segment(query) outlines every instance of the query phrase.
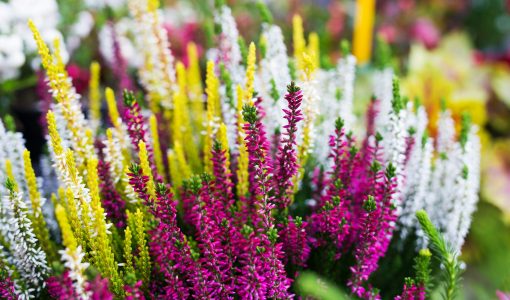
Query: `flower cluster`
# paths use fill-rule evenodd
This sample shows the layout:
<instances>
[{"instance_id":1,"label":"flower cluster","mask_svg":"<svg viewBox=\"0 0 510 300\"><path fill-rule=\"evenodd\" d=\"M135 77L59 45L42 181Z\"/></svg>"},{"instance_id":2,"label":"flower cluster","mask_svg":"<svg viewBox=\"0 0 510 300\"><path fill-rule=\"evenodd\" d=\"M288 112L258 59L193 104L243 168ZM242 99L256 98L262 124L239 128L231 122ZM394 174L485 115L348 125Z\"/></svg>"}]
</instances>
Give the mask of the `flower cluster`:
<instances>
[{"instance_id":1,"label":"flower cluster","mask_svg":"<svg viewBox=\"0 0 510 300\"><path fill-rule=\"evenodd\" d=\"M119 80L116 93L122 92L124 101L116 101L114 89L107 88L105 95L109 122L102 122L98 64L93 64L89 95L89 114L84 114L58 51L50 51L35 26L31 24L54 100L47 114L49 156L57 179L58 190L40 191L30 159L19 135L0 126L0 141L11 141L10 148L0 144L0 179L6 182L0 189L3 199L0 208L0 274L5 281L0 290L4 297L36 298L46 294L58 299L135 299L156 298L179 299L289 299L301 297L298 277L310 269L341 286L354 297L364 299L425 299L430 287L430 277L446 270L451 276L445 280L448 295L454 295L460 262L456 259L468 230L477 199L479 175L479 139L467 116L462 121L458 135L447 109L441 114L438 137L428 136L426 110L401 95L399 83L388 66L374 73L375 91L367 112L365 131L352 110L356 60L347 46L334 71L320 69L318 36L312 33L306 42L300 17L294 17L294 56L288 57L280 28L272 23L269 11L259 3L264 20L259 63L254 42L245 50L229 8L219 2L213 18L221 30L207 62L206 78L203 84L196 44L188 45L188 64L174 61L155 0L129 0L129 5L140 29L140 50L145 60L139 71L143 90L139 95L122 89L131 85L123 74L126 67L119 49L113 54L121 65L111 66ZM415 258L413 271L393 258L404 253ZM443 266L431 274L429 247ZM51 193L50 214L43 214L44 193ZM59 230L49 233L46 222L56 216ZM399 274L385 283L387 267Z\"/></svg>"}]
</instances>

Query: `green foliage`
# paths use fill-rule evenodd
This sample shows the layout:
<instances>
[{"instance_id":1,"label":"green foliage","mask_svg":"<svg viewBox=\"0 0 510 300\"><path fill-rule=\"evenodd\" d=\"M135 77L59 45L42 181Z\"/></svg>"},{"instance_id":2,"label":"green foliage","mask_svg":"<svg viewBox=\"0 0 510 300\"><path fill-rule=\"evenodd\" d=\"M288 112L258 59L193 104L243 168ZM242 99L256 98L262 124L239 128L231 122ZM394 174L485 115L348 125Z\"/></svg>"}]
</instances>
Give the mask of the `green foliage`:
<instances>
[{"instance_id":1,"label":"green foliage","mask_svg":"<svg viewBox=\"0 0 510 300\"><path fill-rule=\"evenodd\" d=\"M243 107L243 111L242 112L244 121L247 122L252 125L256 123L258 118L257 117L257 111L255 106L247 104L246 103Z\"/></svg>"},{"instance_id":2,"label":"green foliage","mask_svg":"<svg viewBox=\"0 0 510 300\"><path fill-rule=\"evenodd\" d=\"M467 113L463 113L461 117L461 128L459 136L459 141L463 149L464 149L468 139L468 135L471 128L471 116Z\"/></svg>"},{"instance_id":3,"label":"green foliage","mask_svg":"<svg viewBox=\"0 0 510 300\"><path fill-rule=\"evenodd\" d=\"M415 259L414 269L416 274L415 278L417 283L423 285L426 290L426 294L429 289L430 281L430 275L431 271L430 267L431 253L429 249L425 248L420 250L418 255Z\"/></svg>"},{"instance_id":4,"label":"green foliage","mask_svg":"<svg viewBox=\"0 0 510 300\"><path fill-rule=\"evenodd\" d=\"M234 99L233 82L229 73L226 69L223 63L220 63L220 76L221 80L225 83L226 93L226 97L227 95L228 102L231 107L235 107L234 103Z\"/></svg>"},{"instance_id":5,"label":"green foliage","mask_svg":"<svg viewBox=\"0 0 510 300\"><path fill-rule=\"evenodd\" d=\"M246 67L247 63L248 51L248 47L245 40L242 36L239 36L238 39L238 45L239 45L242 58L242 62L245 67Z\"/></svg>"},{"instance_id":6,"label":"green foliage","mask_svg":"<svg viewBox=\"0 0 510 300\"><path fill-rule=\"evenodd\" d=\"M390 45L380 37L378 37L376 42L376 46L374 58L374 63L376 68L380 69L384 69L390 66L391 64L392 55Z\"/></svg>"},{"instance_id":7,"label":"green foliage","mask_svg":"<svg viewBox=\"0 0 510 300\"><path fill-rule=\"evenodd\" d=\"M298 278L296 282L296 287L299 295L303 297L303 299L309 299L306 297L312 297L313 299L330 300L346 300L351 299L331 283L320 277L314 273L310 272L303 272Z\"/></svg>"},{"instance_id":8,"label":"green foliage","mask_svg":"<svg viewBox=\"0 0 510 300\"><path fill-rule=\"evenodd\" d=\"M351 47L349 41L345 39L342 39L341 44L340 42L340 47L343 58L344 57L348 56L351 52Z\"/></svg>"},{"instance_id":9,"label":"green foliage","mask_svg":"<svg viewBox=\"0 0 510 300\"><path fill-rule=\"evenodd\" d=\"M404 107L404 103L403 99L400 94L400 83L398 78L394 77L393 80L393 84L392 82L393 87L392 91L393 93L392 106L393 110L397 115Z\"/></svg>"},{"instance_id":10,"label":"green foliage","mask_svg":"<svg viewBox=\"0 0 510 300\"><path fill-rule=\"evenodd\" d=\"M278 101L279 97L280 96L276 86L276 82L275 82L274 78L271 78L270 83L271 87L270 94L271 96L275 102Z\"/></svg>"},{"instance_id":11,"label":"green foliage","mask_svg":"<svg viewBox=\"0 0 510 300\"><path fill-rule=\"evenodd\" d=\"M273 17L270 11L266 5L263 1L259 0L260 1L257 1L256 5L261 17L263 23L267 23L269 24L273 23Z\"/></svg>"},{"instance_id":12,"label":"green foliage","mask_svg":"<svg viewBox=\"0 0 510 300\"><path fill-rule=\"evenodd\" d=\"M432 252L437 260L438 259L442 266L441 274L442 278L441 282L444 286L443 295L444 299L451 300L455 299L459 288L460 282L461 267L457 255L447 243L432 223L427 214L424 210L416 211L416 216L423 230L429 239Z\"/></svg>"}]
</instances>

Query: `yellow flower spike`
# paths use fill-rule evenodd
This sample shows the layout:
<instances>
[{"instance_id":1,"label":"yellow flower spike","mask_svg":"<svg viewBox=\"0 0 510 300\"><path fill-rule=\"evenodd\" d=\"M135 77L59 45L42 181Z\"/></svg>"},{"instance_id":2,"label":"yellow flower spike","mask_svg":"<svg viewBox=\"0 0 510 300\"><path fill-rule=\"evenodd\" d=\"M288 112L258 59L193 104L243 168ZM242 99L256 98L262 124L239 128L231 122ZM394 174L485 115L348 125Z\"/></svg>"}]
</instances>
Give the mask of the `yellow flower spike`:
<instances>
[{"instance_id":1,"label":"yellow flower spike","mask_svg":"<svg viewBox=\"0 0 510 300\"><path fill-rule=\"evenodd\" d=\"M310 124L305 124L303 131L303 140L301 144L298 148L298 160L300 167L298 168L298 172L293 179L294 185L294 192L297 192L299 188L299 183L303 178L305 169L304 169L309 157L309 150L311 141L310 140Z\"/></svg>"},{"instance_id":2,"label":"yellow flower spike","mask_svg":"<svg viewBox=\"0 0 510 300\"><path fill-rule=\"evenodd\" d=\"M62 146L62 142L56 126L56 122L54 113L50 110L49 110L46 117L47 117L47 121L48 131L50 138L53 150L56 156L57 156L61 155L64 151Z\"/></svg>"},{"instance_id":3,"label":"yellow flower spike","mask_svg":"<svg viewBox=\"0 0 510 300\"><path fill-rule=\"evenodd\" d=\"M222 149L226 151L225 152L226 162L225 162L227 170L230 170L230 151L227 134L227 129L226 125L222 122L220 125L218 133L218 139L222 146Z\"/></svg>"},{"instance_id":4,"label":"yellow flower spike","mask_svg":"<svg viewBox=\"0 0 510 300\"><path fill-rule=\"evenodd\" d=\"M125 230L124 232L125 236L124 241L124 248L123 246L124 253L124 257L125 265L124 270L125 270L124 274L135 274L135 271L133 265L132 244L132 236L130 226L128 225Z\"/></svg>"},{"instance_id":5,"label":"yellow flower spike","mask_svg":"<svg viewBox=\"0 0 510 300\"><path fill-rule=\"evenodd\" d=\"M51 193L50 198L51 204L52 202L53 207L56 207L59 203L60 205L59 200L56 194L55 193Z\"/></svg>"},{"instance_id":6,"label":"yellow flower spike","mask_svg":"<svg viewBox=\"0 0 510 300\"><path fill-rule=\"evenodd\" d=\"M87 186L88 186L91 197L91 206L93 209L99 205L101 205L100 202L99 185L99 181L97 173L97 167L98 163L97 159L91 158L90 157L87 161Z\"/></svg>"},{"instance_id":7,"label":"yellow flower spike","mask_svg":"<svg viewBox=\"0 0 510 300\"><path fill-rule=\"evenodd\" d=\"M211 111L209 110L208 109L207 115L207 119L206 134L204 138L203 156L204 166L204 171L207 173L211 174L212 172L212 154L211 152L213 144L213 128L214 118Z\"/></svg>"},{"instance_id":8,"label":"yellow flower spike","mask_svg":"<svg viewBox=\"0 0 510 300\"><path fill-rule=\"evenodd\" d=\"M242 113L243 101L244 97L242 87L238 84L236 88L237 96L237 112L238 132L237 141L239 148L238 167L236 173L238 180L237 186L238 196L245 196L248 191L248 154L244 139L243 118Z\"/></svg>"},{"instance_id":9,"label":"yellow flower spike","mask_svg":"<svg viewBox=\"0 0 510 300\"><path fill-rule=\"evenodd\" d=\"M73 252L77 249L78 245L77 241L74 235L72 230L65 210L62 205L58 204L55 209L55 213L62 235L62 242L64 246L68 248Z\"/></svg>"},{"instance_id":10,"label":"yellow flower spike","mask_svg":"<svg viewBox=\"0 0 510 300\"><path fill-rule=\"evenodd\" d=\"M155 185L153 177L151 168L150 167L146 145L143 141L144 140L140 140L138 145L139 147L139 156L141 169L144 176L148 176L149 179L147 183L147 188L149 195L154 198L152 199L157 199L156 194Z\"/></svg>"},{"instance_id":11,"label":"yellow flower spike","mask_svg":"<svg viewBox=\"0 0 510 300\"><path fill-rule=\"evenodd\" d=\"M150 130L152 139L154 155L154 162L155 162L158 173L163 176L165 173L160 143L156 117L153 113L149 118Z\"/></svg>"},{"instance_id":12,"label":"yellow flower spike","mask_svg":"<svg viewBox=\"0 0 510 300\"><path fill-rule=\"evenodd\" d=\"M189 166L187 162L186 161L183 149L182 144L178 142L174 145L174 149L177 160L179 167L179 171L183 174L184 178L188 178L191 177L191 171Z\"/></svg>"},{"instance_id":13,"label":"yellow flower spike","mask_svg":"<svg viewBox=\"0 0 510 300\"><path fill-rule=\"evenodd\" d=\"M68 174L70 178L75 184L78 183L78 171L75 164L74 153L72 150L68 149L65 152L65 160L67 164L68 167L67 168Z\"/></svg>"},{"instance_id":14,"label":"yellow flower spike","mask_svg":"<svg viewBox=\"0 0 510 300\"><path fill-rule=\"evenodd\" d=\"M171 179L172 187L176 190L182 186L182 175L179 170L179 164L174 150L170 149L169 149L167 153L167 158L169 166L169 171Z\"/></svg>"},{"instance_id":15,"label":"yellow flower spike","mask_svg":"<svg viewBox=\"0 0 510 300\"><path fill-rule=\"evenodd\" d=\"M256 49L255 45L252 41L249 46L248 54L247 59L246 78L244 95L246 99L247 103L248 102L252 101L254 89L254 80L256 64Z\"/></svg>"},{"instance_id":16,"label":"yellow flower spike","mask_svg":"<svg viewBox=\"0 0 510 300\"><path fill-rule=\"evenodd\" d=\"M186 94L187 88L187 77L186 70L184 64L180 61L179 60L176 64L177 82L179 88L179 92Z\"/></svg>"},{"instance_id":17,"label":"yellow flower spike","mask_svg":"<svg viewBox=\"0 0 510 300\"><path fill-rule=\"evenodd\" d=\"M53 60L48 47L45 42L44 42L40 33L31 19L28 22L29 27L31 30L33 34L34 39L36 43L43 67L48 70L53 63Z\"/></svg>"},{"instance_id":18,"label":"yellow flower spike","mask_svg":"<svg viewBox=\"0 0 510 300\"><path fill-rule=\"evenodd\" d=\"M187 94L188 87L187 86L187 76L185 66L180 62L178 62L176 67L179 87L179 92L175 94L174 103L174 112L180 112L175 114L173 127L174 133L174 143L179 142L184 145L185 150L190 162L194 169L199 170L200 168L200 160L196 145L192 141L194 140L192 123L190 119L190 113L189 100ZM203 108L200 109L199 115L203 113ZM219 93L217 99L219 104ZM219 90L219 81L217 87Z\"/></svg>"},{"instance_id":19,"label":"yellow flower spike","mask_svg":"<svg viewBox=\"0 0 510 300\"><path fill-rule=\"evenodd\" d=\"M303 70L304 80L311 80L316 69L315 60L315 54L313 53L310 55L305 53L302 55L303 65Z\"/></svg>"},{"instance_id":20,"label":"yellow flower spike","mask_svg":"<svg viewBox=\"0 0 510 300\"><path fill-rule=\"evenodd\" d=\"M110 119L111 122L115 128L119 128L120 126L121 121L117 106L117 102L116 101L114 92L111 88L107 87L105 91L105 95Z\"/></svg>"},{"instance_id":21,"label":"yellow flower spike","mask_svg":"<svg viewBox=\"0 0 510 300\"><path fill-rule=\"evenodd\" d=\"M118 271L118 267L114 257L114 254L107 231L104 210L100 202L97 169L97 159L93 158L89 158L87 161L87 183L89 187L91 196L91 201L90 206L92 210L93 217L93 230L89 231L89 235L95 232L96 236L90 240L91 247L95 254L93 258L96 266L100 272L105 277L110 278L115 294L120 295L124 294L123 287L123 282L120 277ZM85 211L82 211L82 218L85 214ZM86 207L88 205L83 205L82 208Z\"/></svg>"},{"instance_id":22,"label":"yellow flower spike","mask_svg":"<svg viewBox=\"0 0 510 300\"><path fill-rule=\"evenodd\" d=\"M320 43L318 34L316 32L312 32L309 34L308 41L309 41L308 48L308 53L312 58L314 62L315 68L318 68L320 65Z\"/></svg>"},{"instance_id":23,"label":"yellow flower spike","mask_svg":"<svg viewBox=\"0 0 510 300\"><path fill-rule=\"evenodd\" d=\"M6 159L5 162L5 171L8 178L11 179L11 180L14 185L14 188L13 186L14 191L18 191L18 186L14 176L12 168L12 164L10 160L8 159Z\"/></svg>"},{"instance_id":24,"label":"yellow flower spike","mask_svg":"<svg viewBox=\"0 0 510 300\"><path fill-rule=\"evenodd\" d=\"M101 97L99 88L100 74L100 66L98 62L95 61L91 63L90 68L89 92L89 101L90 119L94 122L96 127L98 127L101 120Z\"/></svg>"},{"instance_id":25,"label":"yellow flower spike","mask_svg":"<svg viewBox=\"0 0 510 300\"><path fill-rule=\"evenodd\" d=\"M195 44L192 42L187 45L188 64L187 73L187 79L189 98L191 105L190 105L192 120L193 128L198 132L203 132L204 112L204 105L202 97L203 93L203 89L197 48Z\"/></svg>"},{"instance_id":26,"label":"yellow flower spike","mask_svg":"<svg viewBox=\"0 0 510 300\"><path fill-rule=\"evenodd\" d=\"M148 0L147 3L147 8L149 12L156 12L159 7L159 0Z\"/></svg>"},{"instance_id":27,"label":"yellow flower spike","mask_svg":"<svg viewBox=\"0 0 510 300\"><path fill-rule=\"evenodd\" d=\"M40 194L38 190L36 178L32 165L30 157L30 152L25 149L23 153L24 168L25 172L25 176L28 188L29 195L32 205L33 211L34 209L34 214L39 211L40 207Z\"/></svg>"},{"instance_id":28,"label":"yellow flower spike","mask_svg":"<svg viewBox=\"0 0 510 300\"><path fill-rule=\"evenodd\" d=\"M219 88L220 84L218 79L215 73L215 65L213 61L207 61L206 78L206 84L207 106L207 112L211 114L214 117L220 117L221 115L220 99Z\"/></svg>"},{"instance_id":29,"label":"yellow flower spike","mask_svg":"<svg viewBox=\"0 0 510 300\"><path fill-rule=\"evenodd\" d=\"M242 114L242 110L244 103L244 92L241 86L239 85L236 86L237 104L236 102L237 118L238 124L240 129L242 129L242 123L244 122Z\"/></svg>"},{"instance_id":30,"label":"yellow flower spike","mask_svg":"<svg viewBox=\"0 0 510 300\"><path fill-rule=\"evenodd\" d=\"M53 41L54 53L53 55L56 60L56 65L58 72L65 72L67 75L67 71L65 69L65 65L63 61L61 53L60 40L59 38L55 38Z\"/></svg>"},{"instance_id":31,"label":"yellow flower spike","mask_svg":"<svg viewBox=\"0 0 510 300\"><path fill-rule=\"evenodd\" d=\"M219 104L220 99L219 90L219 80L215 74L215 65L213 61L208 61L207 65L206 76L206 83L207 105L207 113L206 134L204 138L203 153L204 168L206 173L212 173L212 163L211 158L212 142L214 131L214 125L217 119L217 117L221 116L221 108Z\"/></svg>"},{"instance_id":32,"label":"yellow flower spike","mask_svg":"<svg viewBox=\"0 0 510 300\"><path fill-rule=\"evenodd\" d=\"M202 95L202 82L200 72L200 68L197 48L195 43L191 42L187 46L188 64L187 75L187 79L188 87L191 93L195 96Z\"/></svg>"},{"instance_id":33,"label":"yellow flower spike","mask_svg":"<svg viewBox=\"0 0 510 300\"><path fill-rule=\"evenodd\" d=\"M301 70L303 69L302 60L302 56L306 51L306 42L304 36L303 24L302 19L299 15L294 15L292 20L293 28L293 36L294 56L298 69Z\"/></svg>"},{"instance_id":34,"label":"yellow flower spike","mask_svg":"<svg viewBox=\"0 0 510 300\"><path fill-rule=\"evenodd\" d=\"M146 288L150 279L151 264L149 254L146 237L143 215L142 211L138 208L134 215L135 221L137 240L137 248L140 254L136 258L136 263L138 272L143 283L143 287Z\"/></svg>"},{"instance_id":35,"label":"yellow flower spike","mask_svg":"<svg viewBox=\"0 0 510 300\"><path fill-rule=\"evenodd\" d=\"M57 202L63 205L67 212L67 204L66 195L66 191L63 187L59 187L57 191L58 199L58 201Z\"/></svg>"},{"instance_id":36,"label":"yellow flower spike","mask_svg":"<svg viewBox=\"0 0 510 300\"><path fill-rule=\"evenodd\" d=\"M75 196L72 189L68 188L65 195L66 202L67 214L69 218L69 221L75 237L79 245L81 245L83 250L85 251L86 247L84 232L80 220L75 200Z\"/></svg>"},{"instance_id":37,"label":"yellow flower spike","mask_svg":"<svg viewBox=\"0 0 510 300\"><path fill-rule=\"evenodd\" d=\"M28 188L28 192L32 207L32 211L31 218L35 235L40 243L41 247L48 257L48 261L52 261L57 260L57 252L49 236L49 232L44 219L40 202L41 196L38 190L36 178L32 165L29 151L25 149L23 153L24 167L26 180Z\"/></svg>"},{"instance_id":38,"label":"yellow flower spike","mask_svg":"<svg viewBox=\"0 0 510 300\"><path fill-rule=\"evenodd\" d=\"M375 16L375 4L376 0L356 0L356 14L354 26L353 41L353 54L357 59L358 63L361 64L367 63L370 59L372 49L373 31L374 22Z\"/></svg>"}]
</instances>

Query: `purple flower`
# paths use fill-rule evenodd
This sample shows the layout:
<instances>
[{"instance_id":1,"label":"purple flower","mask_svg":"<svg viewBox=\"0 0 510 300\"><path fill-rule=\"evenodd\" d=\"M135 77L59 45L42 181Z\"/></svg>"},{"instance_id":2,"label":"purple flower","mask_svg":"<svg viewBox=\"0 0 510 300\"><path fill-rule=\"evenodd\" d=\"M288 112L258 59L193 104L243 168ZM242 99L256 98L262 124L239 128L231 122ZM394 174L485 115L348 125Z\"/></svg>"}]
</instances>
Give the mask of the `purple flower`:
<instances>
[{"instance_id":1,"label":"purple flower","mask_svg":"<svg viewBox=\"0 0 510 300\"><path fill-rule=\"evenodd\" d=\"M302 91L292 82L287 88L288 93L284 96L288 104L288 109L284 109L285 117L284 117L287 121L287 125L283 125L285 130L278 149L277 162L275 173L276 191L277 195L276 199L279 209L283 210L290 204L293 193L293 178L297 173L299 167L297 163L296 144L297 123L303 119L301 111L299 108L303 99Z\"/></svg>"},{"instance_id":2,"label":"purple flower","mask_svg":"<svg viewBox=\"0 0 510 300\"><path fill-rule=\"evenodd\" d=\"M123 115L123 120L127 125L127 130L131 140L131 142L137 153L139 150L139 142L142 141L145 143L147 149L150 166L153 172L154 178L160 178L157 173L156 166L154 162L154 155L152 147L147 135L147 126L143 117L141 109L135 98L133 93L126 90L123 95L126 108Z\"/></svg>"},{"instance_id":3,"label":"purple flower","mask_svg":"<svg viewBox=\"0 0 510 300\"><path fill-rule=\"evenodd\" d=\"M114 295L109 291L108 287L109 283L107 278L101 278L101 276L97 275L95 279L87 283L86 289L90 294L90 299L93 300L112 300L114 299Z\"/></svg>"},{"instance_id":4,"label":"purple flower","mask_svg":"<svg viewBox=\"0 0 510 300\"><path fill-rule=\"evenodd\" d=\"M12 281L11 277L4 277L0 283L0 297L3 299L9 300L13 300L18 299L18 297L15 292L14 282Z\"/></svg>"},{"instance_id":5,"label":"purple flower","mask_svg":"<svg viewBox=\"0 0 510 300\"><path fill-rule=\"evenodd\" d=\"M79 295L77 295L73 286L73 282L69 275L69 271L66 270L62 275L58 276L51 276L46 280L48 292L52 298L57 299L63 300L72 299L80 299ZM16 300L17 298L11 298Z\"/></svg>"},{"instance_id":6,"label":"purple flower","mask_svg":"<svg viewBox=\"0 0 510 300\"><path fill-rule=\"evenodd\" d=\"M272 179L273 171L271 165L269 153L269 146L264 127L258 115L259 107L248 105L243 106L243 118L246 123L243 125L246 135L245 139L248 155L249 189L251 196L251 200L249 204L255 206L257 212L251 216L253 224L257 227L261 226L265 228L271 228L273 223L271 212L274 206L272 192Z\"/></svg>"},{"instance_id":7,"label":"purple flower","mask_svg":"<svg viewBox=\"0 0 510 300\"><path fill-rule=\"evenodd\" d=\"M140 280L133 285L126 285L124 286L125 294L125 299L128 300L144 300L146 299L142 291L141 292L142 281Z\"/></svg>"},{"instance_id":8,"label":"purple flower","mask_svg":"<svg viewBox=\"0 0 510 300\"><path fill-rule=\"evenodd\" d=\"M397 300L425 300L426 296L424 287L421 285L416 285L414 281L407 278L401 295L395 297L394 299Z\"/></svg>"},{"instance_id":9,"label":"purple flower","mask_svg":"<svg viewBox=\"0 0 510 300\"><path fill-rule=\"evenodd\" d=\"M294 219L292 216L288 216L288 221L280 225L281 229L280 234L280 240L282 243L285 256L283 261L286 265L290 263L295 266L303 268L307 266L307 261L311 251L306 230L307 224L299 216Z\"/></svg>"},{"instance_id":10,"label":"purple flower","mask_svg":"<svg viewBox=\"0 0 510 300\"><path fill-rule=\"evenodd\" d=\"M109 169L109 163L102 160L100 160L97 167L98 171L98 175L100 182L100 187L102 198L102 203L107 215L107 217L114 221L115 226L119 228L123 228L126 223L125 202L115 188L115 186L110 176Z\"/></svg>"},{"instance_id":11,"label":"purple flower","mask_svg":"<svg viewBox=\"0 0 510 300\"><path fill-rule=\"evenodd\" d=\"M347 139L346 141L342 120L338 119L336 123L335 135L330 137L330 142L331 152L330 157L333 161L333 168L330 173L326 193L320 198L319 205L319 209L311 215L309 220L310 226L310 232L315 238L315 246L318 247L333 243L338 249L342 249L344 245L344 241L350 232L349 213L347 209L349 205L347 198L347 189L350 181L357 152L347 152Z\"/></svg>"}]
</instances>

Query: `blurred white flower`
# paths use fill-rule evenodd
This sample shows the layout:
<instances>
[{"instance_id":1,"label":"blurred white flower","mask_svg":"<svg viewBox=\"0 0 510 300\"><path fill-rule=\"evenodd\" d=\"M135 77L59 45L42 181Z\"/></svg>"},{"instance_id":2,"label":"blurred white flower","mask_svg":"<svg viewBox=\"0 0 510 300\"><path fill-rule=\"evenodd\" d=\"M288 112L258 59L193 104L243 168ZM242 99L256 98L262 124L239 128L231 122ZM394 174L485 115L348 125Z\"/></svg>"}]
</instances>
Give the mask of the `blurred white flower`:
<instances>
[{"instance_id":1,"label":"blurred white flower","mask_svg":"<svg viewBox=\"0 0 510 300\"><path fill-rule=\"evenodd\" d=\"M27 24L30 18L37 26L43 38L47 43L52 44L55 38L63 39L61 34L56 28L60 19L60 17L56 0L11 0L6 2L0 2L0 81L16 78L19 74L19 70L27 61L28 55L36 51L36 45L33 39L32 34ZM28 63L35 68L40 64L38 58ZM62 50L62 56L66 62L69 55L63 48Z\"/></svg>"}]
</instances>

